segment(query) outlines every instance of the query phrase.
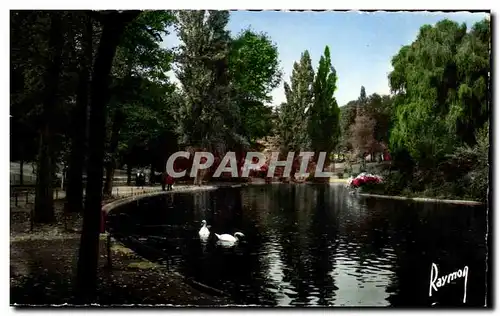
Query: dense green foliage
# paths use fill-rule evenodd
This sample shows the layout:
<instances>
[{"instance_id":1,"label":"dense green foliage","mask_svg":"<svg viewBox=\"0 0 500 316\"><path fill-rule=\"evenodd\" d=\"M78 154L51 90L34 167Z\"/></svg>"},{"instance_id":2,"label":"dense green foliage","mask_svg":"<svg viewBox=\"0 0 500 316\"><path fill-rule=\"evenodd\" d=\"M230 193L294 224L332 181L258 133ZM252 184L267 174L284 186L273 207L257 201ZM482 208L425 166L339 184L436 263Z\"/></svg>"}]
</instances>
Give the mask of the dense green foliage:
<instances>
[{"instance_id":1,"label":"dense green foliage","mask_svg":"<svg viewBox=\"0 0 500 316\"><path fill-rule=\"evenodd\" d=\"M240 118L238 109L231 100L231 91L229 74L230 33L225 29L229 19L229 12L225 11L181 11L177 13L178 22L176 27L181 43L177 57L178 65L176 75L182 85L185 96L185 100L179 110L178 114L180 141L182 145L194 148L201 148L213 152L223 152L241 138L236 128Z\"/></svg>"},{"instance_id":2,"label":"dense green foliage","mask_svg":"<svg viewBox=\"0 0 500 316\"><path fill-rule=\"evenodd\" d=\"M344 106L340 108L340 123L341 137L337 149L341 152L349 152L361 159L368 154L375 154L384 152L387 148L389 141L389 137L392 126L393 106L394 100L392 96L386 95L380 95L375 93L366 97L366 89L362 86L360 91L360 95L357 100L350 101Z\"/></svg>"},{"instance_id":3,"label":"dense green foliage","mask_svg":"<svg viewBox=\"0 0 500 316\"><path fill-rule=\"evenodd\" d=\"M106 173L105 193L111 194L113 170L120 165L126 164L129 168L133 166L151 166L152 171L159 167L161 172L168 153L164 139L170 141L174 140L171 131L174 127L171 111L171 105L175 86L168 81L167 73L171 68L172 52L161 46L162 37L168 35L167 28L175 21L172 13L164 11L144 11L138 18L128 25L117 49L111 73L112 77L112 83L110 87L111 95L108 110L107 164Z\"/></svg>"},{"instance_id":4,"label":"dense green foliage","mask_svg":"<svg viewBox=\"0 0 500 316\"><path fill-rule=\"evenodd\" d=\"M339 146L339 150L345 152L351 151L352 147L350 141L350 126L353 125L356 117L356 109L357 111L356 105L357 105L356 101L350 101L345 105L339 108L340 109L339 113L340 117L339 121L341 133L341 136Z\"/></svg>"},{"instance_id":5,"label":"dense green foliage","mask_svg":"<svg viewBox=\"0 0 500 316\"><path fill-rule=\"evenodd\" d=\"M116 49L110 74L109 96L106 111L105 159L104 163L106 179L104 186L105 193L111 193L114 169L126 166L130 177L132 168L147 168L151 171L164 171L166 159L173 152L186 147L205 147L222 152L231 148L245 148L271 133L274 127L270 93L281 81L277 48L267 35L246 29L233 36L225 29L230 15L227 11L144 11L127 25ZM59 166L69 167L67 183L72 206L68 210L80 210L82 185L75 185L82 182L88 163L89 111L91 74L105 20L113 14L78 11L68 12L22 11L12 13L12 38L23 39L12 41L11 50L12 59L11 112L12 160L24 162L32 161L39 157L39 132L45 125L49 127L50 143L48 155L53 173L63 171ZM55 17L60 17L62 38L61 69L57 74L59 78L58 97L52 108L35 103L43 96L45 70L52 60L49 54L50 22ZM170 27L174 26L181 41L180 46L170 50L162 43ZM182 86L177 87L170 81L167 72L174 70Z\"/></svg>"},{"instance_id":6,"label":"dense green foliage","mask_svg":"<svg viewBox=\"0 0 500 316\"><path fill-rule=\"evenodd\" d=\"M390 75L390 88L400 96L395 105L395 123L391 138L391 146L395 149L406 149L418 164L432 165L440 161L447 154L452 152L456 146L465 143L471 145L476 142L473 131L481 127L488 119L489 54L489 21L485 20L475 25L469 33L464 26L448 20L437 23L435 27L427 26L422 27L416 40L410 45L403 47L392 61L394 70Z\"/></svg>"},{"instance_id":7,"label":"dense green foliage","mask_svg":"<svg viewBox=\"0 0 500 316\"><path fill-rule=\"evenodd\" d=\"M387 175L386 187L382 189L387 192L447 197L462 197L485 200L488 180L488 132L490 109L490 23L487 19L477 23L468 32L465 25L460 25L449 20L442 20L434 26L426 25L422 27L415 41L410 45L404 46L392 60L394 70L389 75L391 90L395 93L393 105L378 107L388 109L393 113L389 128L382 127L375 131L379 138L389 130L390 147L397 173Z\"/></svg>"},{"instance_id":8,"label":"dense green foliage","mask_svg":"<svg viewBox=\"0 0 500 316\"><path fill-rule=\"evenodd\" d=\"M234 100L239 106L241 121L241 125L240 132L250 144L259 139L268 136L273 128L272 121L272 107L265 104L272 101L270 95L271 91L278 86L281 81L281 71L279 67L278 53L277 48L266 34L256 34L248 28L236 36L232 42L229 60L230 74L233 85L233 96Z\"/></svg>"},{"instance_id":9,"label":"dense green foliage","mask_svg":"<svg viewBox=\"0 0 500 316\"><path fill-rule=\"evenodd\" d=\"M184 101L177 111L177 120L179 124L177 131L181 137L179 143L194 148L203 148L220 154L230 149L248 148L257 138L267 136L271 130L271 108L265 105L270 99L269 93L279 82L281 77L276 47L265 34L257 34L247 29L232 38L225 28L230 15L227 11L184 11L178 13L177 31L182 42L177 56L178 66L176 74L183 87Z\"/></svg>"}]
</instances>

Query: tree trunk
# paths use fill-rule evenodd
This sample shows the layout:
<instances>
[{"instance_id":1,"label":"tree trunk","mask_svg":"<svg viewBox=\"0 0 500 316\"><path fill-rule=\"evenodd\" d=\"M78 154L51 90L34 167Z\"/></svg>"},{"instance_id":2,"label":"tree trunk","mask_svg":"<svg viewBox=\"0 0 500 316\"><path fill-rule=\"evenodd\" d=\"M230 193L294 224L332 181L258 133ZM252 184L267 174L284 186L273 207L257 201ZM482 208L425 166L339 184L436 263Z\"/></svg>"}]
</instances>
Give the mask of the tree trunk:
<instances>
[{"instance_id":1,"label":"tree trunk","mask_svg":"<svg viewBox=\"0 0 500 316\"><path fill-rule=\"evenodd\" d=\"M111 161L106 164L106 173L105 171L106 176L104 186L103 195L107 197L109 197L112 195L113 181L115 169L115 164L114 160L116 160L112 157L111 156Z\"/></svg>"},{"instance_id":2,"label":"tree trunk","mask_svg":"<svg viewBox=\"0 0 500 316\"><path fill-rule=\"evenodd\" d=\"M91 303L95 301L97 281L97 270L99 247L99 239L101 216L102 188L103 166L105 139L106 106L109 99L109 75L117 45L127 23L139 15L140 11L133 10L122 13L108 12L99 13L103 20L103 30L93 69L91 89L91 109L90 114L91 126L89 138L89 152L88 177L85 208L77 269L76 292L76 300L81 303Z\"/></svg>"},{"instance_id":3,"label":"tree trunk","mask_svg":"<svg viewBox=\"0 0 500 316\"><path fill-rule=\"evenodd\" d=\"M130 164L128 162L127 164L127 185L130 186L131 184L131 176L132 168Z\"/></svg>"},{"instance_id":4,"label":"tree trunk","mask_svg":"<svg viewBox=\"0 0 500 316\"><path fill-rule=\"evenodd\" d=\"M155 178L155 172L154 163L151 163L150 170L150 180L149 178L150 185L154 185L155 181L154 176Z\"/></svg>"},{"instance_id":5,"label":"tree trunk","mask_svg":"<svg viewBox=\"0 0 500 316\"><path fill-rule=\"evenodd\" d=\"M53 166L51 150L52 141L51 136L51 132L47 121L44 128L41 132L39 140L39 152L37 164L37 172L35 194L34 223L52 223L55 219L53 200L53 183L52 172Z\"/></svg>"},{"instance_id":6,"label":"tree trunk","mask_svg":"<svg viewBox=\"0 0 500 316\"><path fill-rule=\"evenodd\" d=\"M23 173L24 162L22 153L22 149L21 149L20 166L20 185L22 186L24 183L24 171Z\"/></svg>"},{"instance_id":7,"label":"tree trunk","mask_svg":"<svg viewBox=\"0 0 500 316\"><path fill-rule=\"evenodd\" d=\"M113 184L114 173L116 168L116 151L118 146L119 138L119 133L123 120L123 116L121 110L115 110L115 114L113 120L113 125L111 135L109 151L110 157L110 161L106 165L106 177L105 181L103 194L106 196L111 196L112 192Z\"/></svg>"},{"instance_id":8,"label":"tree trunk","mask_svg":"<svg viewBox=\"0 0 500 316\"><path fill-rule=\"evenodd\" d=\"M55 220L53 200L53 171L54 167L52 147L52 139L53 133L52 129L53 119L57 102L57 95L58 85L61 69L61 58L63 42L63 36L61 28L61 18L58 12L53 12L51 16L49 47L52 51L52 56L46 70L44 81L46 89L43 102L42 126L40 132L39 155L37 165L37 174L35 194L34 223L49 223Z\"/></svg>"},{"instance_id":9,"label":"tree trunk","mask_svg":"<svg viewBox=\"0 0 500 316\"><path fill-rule=\"evenodd\" d=\"M89 96L89 77L92 60L92 19L87 15L85 15L85 24L83 30L83 55L81 61L77 97L75 109L73 115L73 130L68 174L67 193L67 202L65 206L65 211L70 212L81 212L83 205L83 177L82 177L85 159L85 146Z\"/></svg>"}]
</instances>

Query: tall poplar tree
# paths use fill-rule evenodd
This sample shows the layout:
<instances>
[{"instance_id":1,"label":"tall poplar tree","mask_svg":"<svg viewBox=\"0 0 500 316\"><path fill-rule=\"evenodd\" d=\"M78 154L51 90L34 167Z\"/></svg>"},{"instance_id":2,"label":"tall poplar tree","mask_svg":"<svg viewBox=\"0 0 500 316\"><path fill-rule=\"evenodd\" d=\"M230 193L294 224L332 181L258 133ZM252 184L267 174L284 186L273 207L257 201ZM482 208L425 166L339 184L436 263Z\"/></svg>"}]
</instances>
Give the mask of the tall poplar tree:
<instances>
[{"instance_id":1,"label":"tall poplar tree","mask_svg":"<svg viewBox=\"0 0 500 316\"><path fill-rule=\"evenodd\" d=\"M182 42L177 57L178 67L176 71L176 75L182 85L186 103L180 107L178 114L180 143L191 148L203 148L210 151L222 153L228 148L243 141L241 136L235 133L240 121L238 108L231 100L231 88L229 74L230 35L226 28L229 18L229 11L202 10L192 11L177 11L177 34Z\"/></svg>"},{"instance_id":2,"label":"tall poplar tree","mask_svg":"<svg viewBox=\"0 0 500 316\"><path fill-rule=\"evenodd\" d=\"M316 159L319 152L325 152L329 153L333 151L338 144L340 133L339 117L340 111L335 98L334 93L336 89L337 76L334 67L332 67L329 47L325 46L324 54L320 59L318 70L315 79L313 87L313 94L314 96L312 105L307 112L308 116L308 133L311 143L311 148L316 154Z\"/></svg>"},{"instance_id":3,"label":"tall poplar tree","mask_svg":"<svg viewBox=\"0 0 500 316\"><path fill-rule=\"evenodd\" d=\"M285 96L287 101L280 106L279 117L279 131L282 151L299 151L305 148L308 148L310 143L307 131L307 111L312 104L313 96L314 71L312 65L310 56L307 50L302 53L301 58L299 63L295 62L293 68L292 74L290 78L290 84L284 83Z\"/></svg>"}]
</instances>

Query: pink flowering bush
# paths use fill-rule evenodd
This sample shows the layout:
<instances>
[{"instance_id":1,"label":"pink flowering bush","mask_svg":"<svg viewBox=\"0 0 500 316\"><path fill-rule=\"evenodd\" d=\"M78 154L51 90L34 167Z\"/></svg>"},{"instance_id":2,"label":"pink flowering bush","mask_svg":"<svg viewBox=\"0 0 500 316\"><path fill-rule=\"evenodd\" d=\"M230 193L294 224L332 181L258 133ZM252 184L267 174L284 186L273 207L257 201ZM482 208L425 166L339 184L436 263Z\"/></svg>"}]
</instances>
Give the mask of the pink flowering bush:
<instances>
[{"instance_id":1,"label":"pink flowering bush","mask_svg":"<svg viewBox=\"0 0 500 316\"><path fill-rule=\"evenodd\" d=\"M370 174L362 173L360 174L354 178L351 177L348 181L348 187L352 188L354 189L359 188L365 185L375 184L379 184L382 183L382 178L379 176Z\"/></svg>"}]
</instances>

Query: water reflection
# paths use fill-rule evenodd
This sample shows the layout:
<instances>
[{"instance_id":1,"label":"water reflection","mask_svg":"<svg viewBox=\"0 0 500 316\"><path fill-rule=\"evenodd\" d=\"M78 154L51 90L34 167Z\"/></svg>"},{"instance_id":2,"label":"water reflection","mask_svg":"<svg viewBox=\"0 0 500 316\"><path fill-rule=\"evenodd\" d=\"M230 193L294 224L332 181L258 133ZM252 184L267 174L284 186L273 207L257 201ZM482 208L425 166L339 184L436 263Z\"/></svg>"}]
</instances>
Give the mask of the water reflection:
<instances>
[{"instance_id":1,"label":"water reflection","mask_svg":"<svg viewBox=\"0 0 500 316\"><path fill-rule=\"evenodd\" d=\"M174 269L199 281L232 294L234 300L242 304L309 306L313 305L356 306L430 306L437 301L439 305L461 305L463 294L463 280L439 290L435 297L428 297L431 263L437 263L441 275L469 265L468 305L483 306L485 293L485 233L486 221L484 208L417 203L358 197L348 194L343 187L322 185L268 185L235 189L223 189L215 191L176 195L173 207L167 197L150 199L138 206L127 206L122 210L133 218L134 226L127 226L153 246L167 252L173 257ZM238 246L229 248L216 247L213 238L206 245L199 242L197 233L203 219L207 220L211 232L233 234L239 231L246 235Z\"/></svg>"}]
</instances>

